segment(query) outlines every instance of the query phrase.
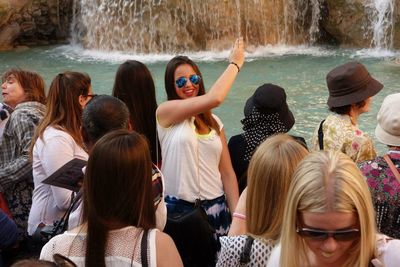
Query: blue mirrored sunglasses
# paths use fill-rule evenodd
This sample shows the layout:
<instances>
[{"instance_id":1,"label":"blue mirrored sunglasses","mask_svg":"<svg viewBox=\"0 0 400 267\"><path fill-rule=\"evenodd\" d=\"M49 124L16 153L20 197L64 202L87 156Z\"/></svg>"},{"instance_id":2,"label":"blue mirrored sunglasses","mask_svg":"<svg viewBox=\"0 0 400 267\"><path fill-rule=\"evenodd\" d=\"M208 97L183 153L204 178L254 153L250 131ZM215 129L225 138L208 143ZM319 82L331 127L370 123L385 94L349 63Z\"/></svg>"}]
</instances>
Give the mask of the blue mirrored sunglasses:
<instances>
[{"instance_id":1,"label":"blue mirrored sunglasses","mask_svg":"<svg viewBox=\"0 0 400 267\"><path fill-rule=\"evenodd\" d=\"M338 241L350 241L355 239L359 237L360 235L360 230L358 229L351 229L332 231L327 231L315 229L307 228L297 228L296 231L298 234L304 238L306 238L314 240L323 241L331 237Z\"/></svg>"},{"instance_id":2,"label":"blue mirrored sunglasses","mask_svg":"<svg viewBox=\"0 0 400 267\"><path fill-rule=\"evenodd\" d=\"M177 87L180 88L184 87L186 84L188 80L186 77L179 77L175 82ZM190 82L195 85L198 85L201 79L200 75L194 74L189 77Z\"/></svg>"}]
</instances>

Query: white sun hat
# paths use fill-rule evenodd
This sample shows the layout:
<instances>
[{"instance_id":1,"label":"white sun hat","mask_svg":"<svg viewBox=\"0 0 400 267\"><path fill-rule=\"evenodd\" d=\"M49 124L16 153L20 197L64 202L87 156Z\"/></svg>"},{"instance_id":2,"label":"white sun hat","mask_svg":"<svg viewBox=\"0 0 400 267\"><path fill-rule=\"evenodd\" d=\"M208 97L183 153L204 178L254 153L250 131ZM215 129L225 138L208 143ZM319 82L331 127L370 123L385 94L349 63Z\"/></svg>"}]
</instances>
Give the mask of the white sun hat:
<instances>
[{"instance_id":1,"label":"white sun hat","mask_svg":"<svg viewBox=\"0 0 400 267\"><path fill-rule=\"evenodd\" d=\"M387 145L396 146L400 146L400 93L395 94L387 95L384 100L378 113L377 118L378 123L375 130L375 134L377 139L382 143Z\"/></svg>"}]
</instances>

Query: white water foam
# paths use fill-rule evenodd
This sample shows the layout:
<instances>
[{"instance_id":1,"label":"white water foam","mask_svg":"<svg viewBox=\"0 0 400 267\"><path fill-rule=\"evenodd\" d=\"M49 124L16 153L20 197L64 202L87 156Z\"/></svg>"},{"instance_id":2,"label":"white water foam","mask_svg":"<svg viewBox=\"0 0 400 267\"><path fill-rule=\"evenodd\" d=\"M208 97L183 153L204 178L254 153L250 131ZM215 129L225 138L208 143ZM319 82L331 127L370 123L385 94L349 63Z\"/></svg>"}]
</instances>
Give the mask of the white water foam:
<instances>
[{"instance_id":1,"label":"white water foam","mask_svg":"<svg viewBox=\"0 0 400 267\"><path fill-rule=\"evenodd\" d=\"M120 63L126 60L134 59L146 63L162 62L169 61L176 54L133 54L122 51L117 51L113 52L85 49L80 46L74 45L63 45L47 51L54 56L62 56L71 60L82 62L103 62ZM251 61L261 58L276 57L287 55L308 55L317 57L330 56L337 54L337 50L328 48L313 46L268 45L269 46L253 47L246 48L246 60ZM231 50L225 50L221 51L211 51L189 52L183 54L196 61L221 61L226 60L229 56Z\"/></svg>"},{"instance_id":2,"label":"white water foam","mask_svg":"<svg viewBox=\"0 0 400 267\"><path fill-rule=\"evenodd\" d=\"M400 51L396 50L391 50L380 48L368 48L370 49L366 49L356 50L352 56L354 57L365 58L400 58Z\"/></svg>"}]
</instances>

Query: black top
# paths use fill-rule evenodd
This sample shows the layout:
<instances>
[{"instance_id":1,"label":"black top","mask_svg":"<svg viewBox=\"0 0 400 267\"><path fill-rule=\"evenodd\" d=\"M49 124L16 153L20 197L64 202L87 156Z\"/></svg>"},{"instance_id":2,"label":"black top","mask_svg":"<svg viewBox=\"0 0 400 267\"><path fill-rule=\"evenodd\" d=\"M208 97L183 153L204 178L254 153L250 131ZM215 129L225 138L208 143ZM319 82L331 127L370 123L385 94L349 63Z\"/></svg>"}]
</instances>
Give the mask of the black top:
<instances>
[{"instance_id":1,"label":"black top","mask_svg":"<svg viewBox=\"0 0 400 267\"><path fill-rule=\"evenodd\" d=\"M232 165L238 181L239 188L239 192L241 195L241 193L247 185L247 174L246 174L249 162L244 160L245 153L246 147L246 142L244 136L241 134L233 136L229 139L228 145L232 164ZM242 177L242 176L246 176L246 177Z\"/></svg>"},{"instance_id":2,"label":"black top","mask_svg":"<svg viewBox=\"0 0 400 267\"><path fill-rule=\"evenodd\" d=\"M230 154L231 160L232 165L238 181L240 195L247 185L247 170L249 162L244 159L247 144L242 133L237 135L233 136L229 139L228 146ZM307 148L306 140L302 137L294 136L290 135L306 148Z\"/></svg>"}]
</instances>

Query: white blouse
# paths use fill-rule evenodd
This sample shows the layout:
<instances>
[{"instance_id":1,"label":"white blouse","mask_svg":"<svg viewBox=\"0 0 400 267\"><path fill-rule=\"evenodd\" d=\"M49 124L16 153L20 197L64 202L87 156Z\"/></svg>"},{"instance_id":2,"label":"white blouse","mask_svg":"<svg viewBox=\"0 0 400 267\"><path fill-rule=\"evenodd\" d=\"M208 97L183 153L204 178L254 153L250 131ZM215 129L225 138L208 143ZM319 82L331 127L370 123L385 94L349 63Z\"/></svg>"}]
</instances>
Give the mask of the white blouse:
<instances>
[{"instance_id":1,"label":"white blouse","mask_svg":"<svg viewBox=\"0 0 400 267\"><path fill-rule=\"evenodd\" d=\"M52 186L42 183L44 180L65 164L74 158L78 158L84 160L88 160L88 155L74 140L67 132L51 127L47 127L43 134L43 138L38 138L33 149L33 173L34 187L32 199L32 205L29 216L28 223L28 234L32 236L40 222L49 225L53 225L53 221L60 219L68 208L70 204L71 195L72 191L63 188Z\"/></svg>"}]
</instances>

